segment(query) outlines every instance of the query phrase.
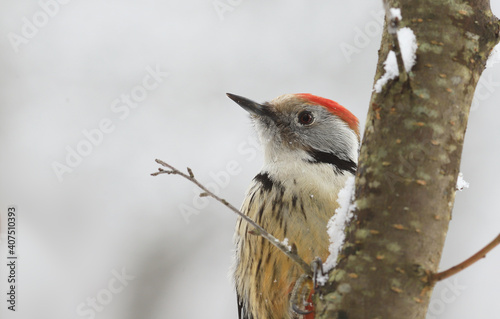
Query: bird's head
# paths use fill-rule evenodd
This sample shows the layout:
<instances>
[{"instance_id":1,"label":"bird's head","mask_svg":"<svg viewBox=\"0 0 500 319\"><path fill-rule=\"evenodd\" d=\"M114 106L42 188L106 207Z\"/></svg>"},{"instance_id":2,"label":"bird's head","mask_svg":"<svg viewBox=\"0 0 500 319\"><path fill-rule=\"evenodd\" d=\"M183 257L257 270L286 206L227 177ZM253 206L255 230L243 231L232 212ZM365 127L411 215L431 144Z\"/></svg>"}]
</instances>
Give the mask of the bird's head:
<instances>
[{"instance_id":1,"label":"bird's head","mask_svg":"<svg viewBox=\"0 0 500 319\"><path fill-rule=\"evenodd\" d=\"M264 147L266 162L292 161L299 160L314 163L325 163L333 165L341 174L345 171L355 173L359 144L359 134L358 119L349 111L334 101L306 93L282 95L270 101L261 104L240 96L227 93L228 97L248 111L255 124L260 140Z\"/></svg>"}]
</instances>

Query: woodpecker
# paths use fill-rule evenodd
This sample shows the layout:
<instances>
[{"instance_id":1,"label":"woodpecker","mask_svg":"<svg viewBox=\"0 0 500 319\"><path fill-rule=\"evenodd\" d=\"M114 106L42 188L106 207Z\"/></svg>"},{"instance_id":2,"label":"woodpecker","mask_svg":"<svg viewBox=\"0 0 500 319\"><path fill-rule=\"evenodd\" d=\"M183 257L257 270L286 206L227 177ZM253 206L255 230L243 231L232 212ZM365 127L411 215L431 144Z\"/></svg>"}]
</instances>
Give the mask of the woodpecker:
<instances>
[{"instance_id":1,"label":"woodpecker","mask_svg":"<svg viewBox=\"0 0 500 319\"><path fill-rule=\"evenodd\" d=\"M240 96L227 93L228 97L249 112L264 151L264 164L260 172L252 181L240 210L278 239L293 244L299 256L309 264L318 256L324 261L328 256L329 239L327 233L327 224L338 206L336 199L347 178L356 172L360 137L357 118L349 111L334 101L310 94L286 94L261 104ZM301 268L262 237L252 233L253 227L241 218L237 220L234 239L236 247L234 273L239 319L305 319L314 318L314 312L304 315L290 310L290 296L295 283L302 274ZM312 310L310 305L306 309Z\"/></svg>"}]
</instances>

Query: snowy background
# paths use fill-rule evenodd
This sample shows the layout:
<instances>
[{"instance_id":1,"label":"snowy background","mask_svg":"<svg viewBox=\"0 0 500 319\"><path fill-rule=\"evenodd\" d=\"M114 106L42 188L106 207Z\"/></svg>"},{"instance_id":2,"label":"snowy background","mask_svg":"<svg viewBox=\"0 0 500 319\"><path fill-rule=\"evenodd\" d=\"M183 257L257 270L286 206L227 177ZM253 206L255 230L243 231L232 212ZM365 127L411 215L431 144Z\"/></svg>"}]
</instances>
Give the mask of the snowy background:
<instances>
[{"instance_id":1,"label":"snowy background","mask_svg":"<svg viewBox=\"0 0 500 319\"><path fill-rule=\"evenodd\" d=\"M254 144L254 136L246 113L224 95L230 91L262 102L284 93L307 92L334 99L350 109L364 123L372 87L381 30L381 4L376 1L223 0L219 1L111 1L12 1L2 1L0 13L0 83L0 208L4 234L7 206L16 205L19 215L18 312L7 311L6 240L3 234L0 255L0 317L54 319L105 318L236 318L236 299L228 272L231 263L233 226L236 218L218 203L199 198L193 185L175 176L150 177L157 167L153 159L160 158L181 168L189 165L202 182L211 184L227 199L239 207L248 183L262 165L262 154ZM500 229L498 168L500 132L500 63L486 70L478 88L468 127L461 170L471 187L458 194L441 265L442 270L464 260L495 237ZM499 318L500 250L496 249L483 260L447 282L437 285L428 318ZM500 16L500 0L492 0L493 11Z\"/></svg>"}]
</instances>

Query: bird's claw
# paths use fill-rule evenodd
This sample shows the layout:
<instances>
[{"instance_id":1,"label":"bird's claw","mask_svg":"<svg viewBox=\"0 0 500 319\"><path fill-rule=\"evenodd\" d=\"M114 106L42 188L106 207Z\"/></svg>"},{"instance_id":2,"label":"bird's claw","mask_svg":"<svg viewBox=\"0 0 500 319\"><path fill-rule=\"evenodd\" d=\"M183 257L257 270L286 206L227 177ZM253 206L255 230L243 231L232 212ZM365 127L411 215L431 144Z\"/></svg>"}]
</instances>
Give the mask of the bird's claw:
<instances>
[{"instance_id":1,"label":"bird's claw","mask_svg":"<svg viewBox=\"0 0 500 319\"><path fill-rule=\"evenodd\" d=\"M323 269L323 265L322 261L320 257L316 257L311 264L311 266L313 273L313 285L314 289L318 287L318 276L324 276L325 274Z\"/></svg>"}]
</instances>

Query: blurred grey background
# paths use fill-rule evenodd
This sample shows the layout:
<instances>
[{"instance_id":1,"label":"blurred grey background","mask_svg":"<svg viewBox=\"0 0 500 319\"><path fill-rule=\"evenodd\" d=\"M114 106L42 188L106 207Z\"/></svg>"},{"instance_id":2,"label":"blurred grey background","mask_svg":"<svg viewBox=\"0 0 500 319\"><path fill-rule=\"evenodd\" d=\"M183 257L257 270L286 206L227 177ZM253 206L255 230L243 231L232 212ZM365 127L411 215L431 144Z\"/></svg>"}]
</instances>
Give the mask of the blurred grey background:
<instances>
[{"instance_id":1,"label":"blurred grey background","mask_svg":"<svg viewBox=\"0 0 500 319\"><path fill-rule=\"evenodd\" d=\"M1 6L0 143L0 210L4 222L8 205L16 205L19 213L18 312L6 311L7 267L0 267L0 317L52 319L105 318L236 318L236 299L229 273L232 257L232 234L236 217L218 203L196 197L199 192L193 185L177 176L150 177L158 166L153 159L160 158L180 168L191 166L198 178L238 207L249 182L263 163L247 114L225 96L226 91L264 102L284 93L308 92L333 99L349 108L364 124L372 88L382 23L381 1L222 0L218 1L95 1L42 0L38 1L3 1ZM441 265L442 270L464 260L494 238L500 230L499 198L500 128L500 63L486 69L478 89L470 117L461 170L471 187L458 193ZM448 281L436 286L428 318L499 318L500 250L496 249L483 260ZM5 222L2 226L1 265L6 264ZM500 16L500 0L492 0L493 11Z\"/></svg>"}]
</instances>

